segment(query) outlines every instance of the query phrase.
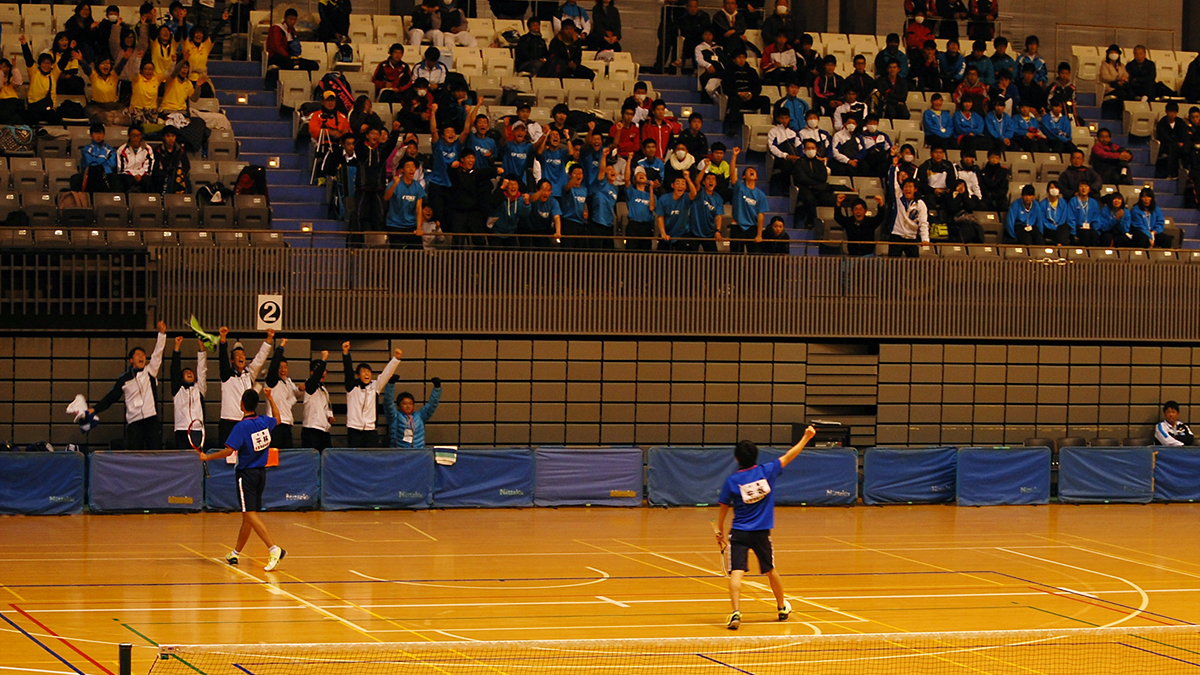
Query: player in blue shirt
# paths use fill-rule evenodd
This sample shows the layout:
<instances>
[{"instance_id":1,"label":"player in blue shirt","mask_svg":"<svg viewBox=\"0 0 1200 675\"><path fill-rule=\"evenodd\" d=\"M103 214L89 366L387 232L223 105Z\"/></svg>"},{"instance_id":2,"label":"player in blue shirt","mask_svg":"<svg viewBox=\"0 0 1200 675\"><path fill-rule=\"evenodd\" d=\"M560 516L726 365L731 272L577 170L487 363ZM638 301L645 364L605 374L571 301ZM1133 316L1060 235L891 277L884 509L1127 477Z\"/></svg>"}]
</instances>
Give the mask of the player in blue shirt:
<instances>
[{"instance_id":1,"label":"player in blue shirt","mask_svg":"<svg viewBox=\"0 0 1200 675\"><path fill-rule=\"evenodd\" d=\"M731 201L733 223L730 229L730 251L734 253L755 252L757 248L756 244L761 243L765 216L768 203L766 194L756 187L757 173L753 167L746 168L740 180L737 174L737 159L741 149L735 147L732 152L732 160L730 164L730 173L733 190Z\"/></svg>"},{"instance_id":2,"label":"player in blue shirt","mask_svg":"<svg viewBox=\"0 0 1200 675\"><path fill-rule=\"evenodd\" d=\"M396 176L384 195L388 208L385 224L392 244L404 248L420 247L422 243L420 237L422 226L422 207L426 194L419 182L415 180L416 164L411 158L405 157L401 162L401 172Z\"/></svg>"},{"instance_id":3,"label":"player in blue shirt","mask_svg":"<svg viewBox=\"0 0 1200 675\"><path fill-rule=\"evenodd\" d=\"M724 240L719 231L723 216L725 203L720 194L716 192L717 178L715 174L707 173L703 179L703 187L695 192L692 196L691 214L687 239L689 251L703 250L716 253L717 242Z\"/></svg>"},{"instance_id":4,"label":"player in blue shirt","mask_svg":"<svg viewBox=\"0 0 1200 675\"><path fill-rule=\"evenodd\" d=\"M541 177L551 183L551 196L558 198L569 180L566 171L567 165L571 158L570 147L562 141L561 136L557 130L552 129L545 132L548 140L545 146L540 152L541 170Z\"/></svg>"},{"instance_id":5,"label":"player in blue shirt","mask_svg":"<svg viewBox=\"0 0 1200 675\"><path fill-rule=\"evenodd\" d=\"M229 565L237 565L242 551L248 542L251 532L256 533L268 548L269 556L265 571L273 571L286 555L286 551L275 544L258 513L263 510L262 498L265 487L266 470L272 433L279 417L279 411L268 387L263 387L263 393L270 407L271 416L258 416L256 412L259 402L259 394L251 388L242 393L240 404L244 418L234 426L227 439L225 449L208 455L204 449L197 450L202 462L225 458L236 453L237 468L235 473L242 514L242 522L235 549L224 558Z\"/></svg>"},{"instance_id":6,"label":"player in blue shirt","mask_svg":"<svg viewBox=\"0 0 1200 675\"><path fill-rule=\"evenodd\" d=\"M437 119L438 104L434 103L430 106L431 158L428 169L425 174L429 204L433 209L435 218L444 218L446 214L445 201L453 199L448 171L464 149L470 136L462 132L473 127L480 105L476 104L467 117L464 129L460 130L452 123L444 124L439 131ZM371 223L362 223L364 227Z\"/></svg>"},{"instance_id":7,"label":"player in blue shirt","mask_svg":"<svg viewBox=\"0 0 1200 675\"><path fill-rule=\"evenodd\" d=\"M562 213L558 199L552 196L552 183L544 178L538 182L536 191L529 194L529 210L526 220L518 229L518 233L532 236L521 238L519 245L531 248L553 248L554 239L560 239L562 232Z\"/></svg>"},{"instance_id":8,"label":"player in blue shirt","mask_svg":"<svg viewBox=\"0 0 1200 675\"><path fill-rule=\"evenodd\" d=\"M659 197L657 207L657 221L659 237L658 251L684 251L688 247L683 238L688 232L690 217L691 197L695 189L686 173L675 178L671 191Z\"/></svg>"},{"instance_id":9,"label":"player in blue shirt","mask_svg":"<svg viewBox=\"0 0 1200 675\"><path fill-rule=\"evenodd\" d=\"M616 208L618 193L615 168L607 164L608 152L606 148L601 157L600 174L603 178L590 189L590 205L587 231L594 239L589 242L588 248L597 249L612 249Z\"/></svg>"},{"instance_id":10,"label":"player in blue shirt","mask_svg":"<svg viewBox=\"0 0 1200 675\"><path fill-rule=\"evenodd\" d=\"M585 169L581 164L573 163L568 170L569 180L559 200L562 228L560 236L566 238L560 240L563 248L586 248L586 241L579 237L586 234L587 208L589 193L583 183L585 179Z\"/></svg>"},{"instance_id":11,"label":"player in blue shirt","mask_svg":"<svg viewBox=\"0 0 1200 675\"><path fill-rule=\"evenodd\" d=\"M504 170L504 177L510 179L518 181L521 185L529 185L529 180L527 175L533 165L534 156L540 153L548 138L548 134L543 134L537 143L530 143L527 139L528 130L523 122L517 121L511 127L511 139L504 143L500 151L501 165Z\"/></svg>"},{"instance_id":12,"label":"player in blue shirt","mask_svg":"<svg viewBox=\"0 0 1200 675\"><path fill-rule=\"evenodd\" d=\"M741 623L740 590L743 576L748 570L748 551L754 551L761 573L767 575L777 606L778 620L787 621L791 611L790 603L785 599L782 581L774 565L772 545L770 536L774 523L774 483L781 473L800 453L817 432L810 425L805 431L802 439L777 460L762 465L758 464L758 447L751 441L741 441L735 446L734 455L740 470L726 479L720 493L716 537L723 550L726 546L725 521L732 508L733 518L728 537L730 552L729 586L733 610L728 619L727 626L730 630L737 630Z\"/></svg>"},{"instance_id":13,"label":"player in blue shirt","mask_svg":"<svg viewBox=\"0 0 1200 675\"><path fill-rule=\"evenodd\" d=\"M487 116L481 114L476 117L474 131L467 140L467 147L477 156L476 166L480 169L492 168L499 154L497 140L489 132L489 120Z\"/></svg>"}]
</instances>

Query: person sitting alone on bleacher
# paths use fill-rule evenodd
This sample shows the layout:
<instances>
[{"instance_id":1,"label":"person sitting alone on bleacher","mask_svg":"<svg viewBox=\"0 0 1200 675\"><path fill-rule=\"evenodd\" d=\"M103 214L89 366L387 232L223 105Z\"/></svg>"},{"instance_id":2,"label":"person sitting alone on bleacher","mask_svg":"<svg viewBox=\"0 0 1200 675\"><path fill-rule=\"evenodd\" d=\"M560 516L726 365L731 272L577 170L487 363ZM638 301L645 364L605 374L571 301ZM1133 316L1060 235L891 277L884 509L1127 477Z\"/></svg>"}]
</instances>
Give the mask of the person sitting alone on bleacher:
<instances>
[{"instance_id":1,"label":"person sitting alone on bleacher","mask_svg":"<svg viewBox=\"0 0 1200 675\"><path fill-rule=\"evenodd\" d=\"M398 102L403 100L403 93L412 86L412 73L408 64L403 61L404 47L399 43L393 43L389 50L389 57L380 63L376 68L372 76L372 81L374 85L378 102Z\"/></svg>"},{"instance_id":2,"label":"person sitting alone on bleacher","mask_svg":"<svg viewBox=\"0 0 1200 675\"><path fill-rule=\"evenodd\" d=\"M527 73L535 75L540 72L548 57L548 47L540 32L541 22L537 17L531 17L527 22L528 31L518 39L514 52L514 69L516 73Z\"/></svg>"},{"instance_id":3,"label":"person sitting alone on bleacher","mask_svg":"<svg viewBox=\"0 0 1200 675\"><path fill-rule=\"evenodd\" d=\"M413 72L413 77L424 79L430 91L436 91L446 80L448 73L448 68L440 61L442 52L436 47L429 47L424 54L424 60L417 65Z\"/></svg>"},{"instance_id":4,"label":"person sitting alone on bleacher","mask_svg":"<svg viewBox=\"0 0 1200 675\"><path fill-rule=\"evenodd\" d=\"M282 70L296 70L315 71L320 65L314 60L301 58L302 48L295 26L298 20L298 12L293 8L288 8L285 12L283 21L272 26L269 31L266 44L266 49L268 56L268 66L275 67Z\"/></svg>"},{"instance_id":5,"label":"person sitting alone on bleacher","mask_svg":"<svg viewBox=\"0 0 1200 675\"><path fill-rule=\"evenodd\" d=\"M478 46L477 38L469 32L468 20L463 10L453 5L443 10L440 46L450 48L457 46L462 47L474 47Z\"/></svg>"},{"instance_id":6,"label":"person sitting alone on bleacher","mask_svg":"<svg viewBox=\"0 0 1200 675\"><path fill-rule=\"evenodd\" d=\"M34 126L44 123L57 123L61 119L57 111L57 100L56 87L59 74L59 70L52 55L48 53L41 53L35 61L23 33L20 37L23 54L30 77L27 91L26 118L28 124Z\"/></svg>"},{"instance_id":7,"label":"person sitting alone on bleacher","mask_svg":"<svg viewBox=\"0 0 1200 675\"><path fill-rule=\"evenodd\" d=\"M1098 194L1102 187L1103 181L1101 175L1091 167L1085 166L1083 152L1078 149L1071 154L1069 164L1061 173L1058 180L1063 192L1064 198L1071 199L1076 193L1080 184L1085 183L1089 184L1092 192Z\"/></svg>"},{"instance_id":8,"label":"person sitting alone on bleacher","mask_svg":"<svg viewBox=\"0 0 1200 675\"><path fill-rule=\"evenodd\" d=\"M209 80L199 81L207 76L208 60L215 43L214 39L230 16L227 10L215 25L207 29L197 25L191 29L189 39L183 42L182 47L183 57L188 61L190 68L190 78L201 93L202 97L215 97L215 93Z\"/></svg>"},{"instance_id":9,"label":"person sitting alone on bleacher","mask_svg":"<svg viewBox=\"0 0 1200 675\"><path fill-rule=\"evenodd\" d=\"M89 131L92 142L81 148L80 172L72 177L72 189L78 191L93 192L107 192L111 190L112 176L117 170L116 152L113 147L105 142L105 128L103 124L92 124Z\"/></svg>"},{"instance_id":10,"label":"person sitting alone on bleacher","mask_svg":"<svg viewBox=\"0 0 1200 675\"><path fill-rule=\"evenodd\" d=\"M117 161L117 173L116 177L121 191L142 193L150 191L154 166L154 151L144 140L142 127L135 125L128 129L128 141L117 149L116 153Z\"/></svg>"},{"instance_id":11,"label":"person sitting alone on bleacher","mask_svg":"<svg viewBox=\"0 0 1200 675\"><path fill-rule=\"evenodd\" d=\"M899 62L894 59L888 62L886 73L878 78L875 84L876 90L873 95L872 108L880 118L908 120L910 115L907 105L908 89L907 81L901 76Z\"/></svg>"},{"instance_id":12,"label":"person sitting alone on bleacher","mask_svg":"<svg viewBox=\"0 0 1200 675\"><path fill-rule=\"evenodd\" d=\"M1012 245L1039 245L1043 243L1041 216L1041 209L1035 198L1036 191L1032 185L1025 185L1022 189L1021 196L1009 206L1004 229L1004 243Z\"/></svg>"},{"instance_id":13,"label":"person sitting alone on bleacher","mask_svg":"<svg viewBox=\"0 0 1200 675\"><path fill-rule=\"evenodd\" d=\"M1149 100L1156 97L1157 81L1156 66L1154 62L1148 59L1146 47L1142 45L1137 45L1134 50L1134 59L1125 65L1128 76L1128 83L1126 87L1126 95L1129 100Z\"/></svg>"},{"instance_id":14,"label":"person sitting alone on bleacher","mask_svg":"<svg viewBox=\"0 0 1200 675\"><path fill-rule=\"evenodd\" d=\"M1163 406L1163 415L1164 421L1157 424L1154 433L1155 439L1160 446L1191 446L1195 444L1195 438L1189 427L1179 420L1180 406L1175 400L1167 400Z\"/></svg>"},{"instance_id":15,"label":"person sitting alone on bleacher","mask_svg":"<svg viewBox=\"0 0 1200 675\"><path fill-rule=\"evenodd\" d=\"M326 91L323 96L322 108L311 116L309 122L309 131L312 142L327 151L331 145L338 144L344 135L352 133L351 125L347 116L337 109L337 94L332 91Z\"/></svg>"},{"instance_id":16,"label":"person sitting alone on bleacher","mask_svg":"<svg viewBox=\"0 0 1200 675\"><path fill-rule=\"evenodd\" d=\"M178 141L179 130L175 127L167 125L162 132L162 144L155 150L154 171L152 182L153 192L157 194L190 194L190 162L184 148Z\"/></svg>"},{"instance_id":17,"label":"person sitting alone on bleacher","mask_svg":"<svg viewBox=\"0 0 1200 675\"><path fill-rule=\"evenodd\" d=\"M436 46L442 43L442 26L444 15L440 3L436 0L424 0L415 7L411 19L411 26L409 32L409 45L418 49L426 38L430 43Z\"/></svg>"},{"instance_id":18,"label":"person sitting alone on bleacher","mask_svg":"<svg viewBox=\"0 0 1200 675\"><path fill-rule=\"evenodd\" d=\"M124 107L119 100L119 76L114 70L114 63L112 57L108 55L101 55L90 75L91 83L91 90L85 111L94 122L104 123L106 117L105 113L117 111L122 111Z\"/></svg>"},{"instance_id":19,"label":"person sitting alone on bleacher","mask_svg":"<svg viewBox=\"0 0 1200 675\"><path fill-rule=\"evenodd\" d=\"M575 26L571 20L563 20L561 29L550 43L548 50L548 59L540 74L544 77L556 77L594 80L595 72L582 65L582 45L578 39Z\"/></svg>"},{"instance_id":20,"label":"person sitting alone on bleacher","mask_svg":"<svg viewBox=\"0 0 1200 675\"><path fill-rule=\"evenodd\" d=\"M924 111L922 118L922 123L924 134L924 141L926 146L947 149L955 147L954 134L954 120L950 113L942 109L943 103L943 95L935 93L930 98L931 109Z\"/></svg>"},{"instance_id":21,"label":"person sitting alone on bleacher","mask_svg":"<svg viewBox=\"0 0 1200 675\"><path fill-rule=\"evenodd\" d=\"M24 83L24 79L19 68L6 59L0 58L0 124L11 125L17 125L24 124L23 109L17 88Z\"/></svg>"},{"instance_id":22,"label":"person sitting alone on bleacher","mask_svg":"<svg viewBox=\"0 0 1200 675\"><path fill-rule=\"evenodd\" d=\"M1132 153L1112 141L1112 133L1106 128L1101 128L1097 133L1096 142L1091 151L1091 163L1105 184L1126 185L1132 184L1132 178L1129 164L1133 158Z\"/></svg>"}]
</instances>

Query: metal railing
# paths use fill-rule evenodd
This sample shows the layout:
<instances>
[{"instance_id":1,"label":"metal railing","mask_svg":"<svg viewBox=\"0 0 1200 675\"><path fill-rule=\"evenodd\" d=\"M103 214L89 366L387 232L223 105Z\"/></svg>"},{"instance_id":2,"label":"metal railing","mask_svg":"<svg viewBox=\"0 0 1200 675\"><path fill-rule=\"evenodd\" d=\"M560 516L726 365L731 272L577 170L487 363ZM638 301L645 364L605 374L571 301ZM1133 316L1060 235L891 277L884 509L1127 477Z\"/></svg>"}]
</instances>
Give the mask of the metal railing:
<instances>
[{"instance_id":1,"label":"metal railing","mask_svg":"<svg viewBox=\"0 0 1200 675\"><path fill-rule=\"evenodd\" d=\"M0 250L0 319L6 330L26 330L52 328L73 329L143 329L155 309L156 285L150 254L146 251L28 251Z\"/></svg>"},{"instance_id":2,"label":"metal railing","mask_svg":"<svg viewBox=\"0 0 1200 675\"><path fill-rule=\"evenodd\" d=\"M326 333L706 336L739 338L1004 340L1193 342L1200 336L1200 264L1078 264L1066 259L913 258L909 259L779 256L673 255L575 252L348 249L196 249L182 247L159 250L160 316L171 325L183 325L193 313L205 326L226 325L238 331L253 329L257 294L281 294L284 298L283 329L289 332Z\"/></svg>"}]
</instances>

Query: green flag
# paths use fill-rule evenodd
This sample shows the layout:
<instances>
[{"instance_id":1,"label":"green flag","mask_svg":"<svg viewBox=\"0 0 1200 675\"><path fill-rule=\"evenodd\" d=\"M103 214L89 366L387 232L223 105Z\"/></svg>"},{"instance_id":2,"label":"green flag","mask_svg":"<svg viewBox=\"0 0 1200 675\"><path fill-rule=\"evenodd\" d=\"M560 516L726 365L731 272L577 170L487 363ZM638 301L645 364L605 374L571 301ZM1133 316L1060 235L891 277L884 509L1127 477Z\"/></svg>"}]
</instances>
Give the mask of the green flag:
<instances>
[{"instance_id":1,"label":"green flag","mask_svg":"<svg viewBox=\"0 0 1200 675\"><path fill-rule=\"evenodd\" d=\"M216 351L219 340L218 336L207 333L201 327L193 314L190 318L189 325L197 337L203 344L208 351L212 352Z\"/></svg>"}]
</instances>

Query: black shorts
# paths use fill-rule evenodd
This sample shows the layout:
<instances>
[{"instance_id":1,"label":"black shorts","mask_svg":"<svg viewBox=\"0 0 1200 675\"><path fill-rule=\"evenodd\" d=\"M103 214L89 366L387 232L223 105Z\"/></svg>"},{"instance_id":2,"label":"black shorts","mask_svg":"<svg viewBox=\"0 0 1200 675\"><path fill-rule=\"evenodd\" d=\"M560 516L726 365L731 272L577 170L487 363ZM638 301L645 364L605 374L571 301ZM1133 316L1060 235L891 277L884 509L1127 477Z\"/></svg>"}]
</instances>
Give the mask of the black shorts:
<instances>
[{"instance_id":1,"label":"black shorts","mask_svg":"<svg viewBox=\"0 0 1200 675\"><path fill-rule=\"evenodd\" d=\"M748 551L753 551L759 563L760 571L763 575L774 569L772 544L769 530L757 530L753 531L731 530L729 535L731 558L731 570L740 570L748 573Z\"/></svg>"},{"instance_id":2,"label":"black shorts","mask_svg":"<svg viewBox=\"0 0 1200 675\"><path fill-rule=\"evenodd\" d=\"M265 489L265 482L266 472L265 468L251 468L247 469L237 469L236 474L238 494L242 512L254 512L264 510L262 497Z\"/></svg>"}]
</instances>

